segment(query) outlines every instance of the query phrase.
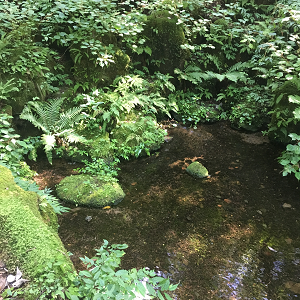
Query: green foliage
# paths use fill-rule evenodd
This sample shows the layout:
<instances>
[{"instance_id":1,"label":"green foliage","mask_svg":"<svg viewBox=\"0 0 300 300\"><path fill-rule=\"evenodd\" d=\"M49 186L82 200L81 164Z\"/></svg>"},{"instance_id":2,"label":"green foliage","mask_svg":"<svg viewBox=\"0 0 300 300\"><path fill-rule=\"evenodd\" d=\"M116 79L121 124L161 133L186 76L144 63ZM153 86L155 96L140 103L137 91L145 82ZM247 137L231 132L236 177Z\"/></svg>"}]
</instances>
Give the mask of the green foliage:
<instances>
[{"instance_id":1,"label":"green foliage","mask_svg":"<svg viewBox=\"0 0 300 300\"><path fill-rule=\"evenodd\" d=\"M166 131L159 127L159 126L153 118L149 116L147 117L139 117L139 116L129 120L119 121L111 133L112 137L112 146L115 151L116 155L121 157L127 159L131 156L139 157L141 155L145 154L150 155L150 151L157 150L164 141L164 137L167 135Z\"/></svg>"},{"instance_id":2,"label":"green foliage","mask_svg":"<svg viewBox=\"0 0 300 300\"><path fill-rule=\"evenodd\" d=\"M184 124L189 123L187 124L192 124L196 125L201 122L208 122L220 120L221 116L222 109L220 105L206 103L201 100L203 95L190 92L183 93L182 91L178 91L178 92L169 96L169 99L175 100L178 106L178 110L177 112L181 119Z\"/></svg>"},{"instance_id":3,"label":"green foliage","mask_svg":"<svg viewBox=\"0 0 300 300\"><path fill-rule=\"evenodd\" d=\"M116 158L112 161L108 161L104 159L98 158L92 158L91 162L87 160L82 160L85 165L85 167L84 168L76 169L79 173L89 174L95 176L97 176L101 181L108 182L116 182L119 181L115 178L118 174L118 170L120 170L117 166L117 165L120 161Z\"/></svg>"},{"instance_id":4,"label":"green foliage","mask_svg":"<svg viewBox=\"0 0 300 300\"><path fill-rule=\"evenodd\" d=\"M170 283L169 279L157 276L155 272L146 268L138 270L134 269L128 270L124 270L120 269L121 259L125 253L123 250L129 247L125 244L113 244L109 246L108 241L104 240L104 242L100 249L96 249L96 256L92 258L85 257L80 259L86 266L88 270L80 271L78 275L74 273L69 273L62 277L61 262L59 261L49 263L40 271L40 275L33 285L31 285L30 293L35 295L39 294L39 299L48 299L49 295L53 300L59 296L63 299L80 300L78 299L103 299L128 300L148 296L150 300L156 297L169 300L172 299L167 292L176 290L177 286Z\"/></svg>"},{"instance_id":5,"label":"green foliage","mask_svg":"<svg viewBox=\"0 0 300 300\"><path fill-rule=\"evenodd\" d=\"M23 160L24 155L28 154L34 149L33 145L25 141L20 140L20 135L16 134L12 127L11 122L12 117L6 114L0 114L0 163L8 167L11 171L19 176L24 177L32 177L33 173L27 165Z\"/></svg>"},{"instance_id":6,"label":"green foliage","mask_svg":"<svg viewBox=\"0 0 300 300\"><path fill-rule=\"evenodd\" d=\"M48 102L38 102L30 101L27 105L23 110L19 118L27 120L35 126L43 131L44 133L41 138L49 163L52 164L52 151L56 144L56 138L64 137L67 141L76 143L77 142L84 142L84 138L74 133L73 125L85 117L81 113L82 109L78 107L74 107L64 112L61 112L61 107L63 103L63 98L53 99Z\"/></svg>"},{"instance_id":7,"label":"green foliage","mask_svg":"<svg viewBox=\"0 0 300 300\"><path fill-rule=\"evenodd\" d=\"M166 113L169 116L169 110L171 105L168 106L165 98L161 97L158 92L148 92L148 82L137 75L128 75L116 79L114 86L114 90L105 92L102 90L95 90L92 95L86 95L85 97L86 103L81 105L81 107L87 109L88 113L88 122L86 126L92 128L101 126L102 131L112 130L123 114L129 114L134 109L138 109L143 113L147 115L154 115L160 112ZM159 85L163 85L163 83L159 83Z\"/></svg>"},{"instance_id":8,"label":"green foliage","mask_svg":"<svg viewBox=\"0 0 300 300\"><path fill-rule=\"evenodd\" d=\"M34 192L39 195L39 204L42 210L45 205L48 205L42 200L46 200L47 202L53 209L56 214L61 214L70 210L69 208L65 207L60 203L58 199L51 194L52 190L48 188L43 189L43 190L39 189L39 186L33 181L25 180L19 177L14 177L16 184L26 191L30 191Z\"/></svg>"},{"instance_id":9,"label":"green foliage","mask_svg":"<svg viewBox=\"0 0 300 300\"><path fill-rule=\"evenodd\" d=\"M300 159L300 137L298 134L294 133L290 133L289 136L293 142L292 144L288 144L285 151L283 152L281 157L279 157L279 163L284 167L283 172L283 176L287 176L289 174L293 173L298 180L300 180L300 163L299 165ZM296 95L289 97L289 101L296 104L296 107L293 113L296 120L300 120L300 96Z\"/></svg>"},{"instance_id":10,"label":"green foliage","mask_svg":"<svg viewBox=\"0 0 300 300\"><path fill-rule=\"evenodd\" d=\"M246 129L251 131L255 131L266 125L269 121L268 113L272 104L272 98L270 92L264 87L256 85L254 81L249 80L247 85L232 84L222 92L218 94L218 100L223 101L224 105L230 113L229 118L234 127Z\"/></svg>"}]
</instances>

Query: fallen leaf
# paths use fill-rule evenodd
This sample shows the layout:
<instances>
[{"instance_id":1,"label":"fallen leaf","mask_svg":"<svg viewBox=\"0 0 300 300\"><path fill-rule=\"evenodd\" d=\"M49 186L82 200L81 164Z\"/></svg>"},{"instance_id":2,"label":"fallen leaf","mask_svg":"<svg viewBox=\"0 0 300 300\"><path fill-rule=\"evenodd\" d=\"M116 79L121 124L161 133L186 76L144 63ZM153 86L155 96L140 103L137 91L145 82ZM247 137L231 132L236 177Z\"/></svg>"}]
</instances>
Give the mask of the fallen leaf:
<instances>
[{"instance_id":1,"label":"fallen leaf","mask_svg":"<svg viewBox=\"0 0 300 300\"><path fill-rule=\"evenodd\" d=\"M107 210L105 209L110 209L112 207L110 206L106 206L101 209Z\"/></svg>"},{"instance_id":2,"label":"fallen leaf","mask_svg":"<svg viewBox=\"0 0 300 300\"><path fill-rule=\"evenodd\" d=\"M222 207L222 205L217 205L218 207Z\"/></svg>"},{"instance_id":3,"label":"fallen leaf","mask_svg":"<svg viewBox=\"0 0 300 300\"><path fill-rule=\"evenodd\" d=\"M225 202L229 204L232 202L230 199L224 199Z\"/></svg>"},{"instance_id":4,"label":"fallen leaf","mask_svg":"<svg viewBox=\"0 0 300 300\"><path fill-rule=\"evenodd\" d=\"M281 206L284 208L291 208L292 207L291 204L285 203Z\"/></svg>"},{"instance_id":5,"label":"fallen leaf","mask_svg":"<svg viewBox=\"0 0 300 300\"><path fill-rule=\"evenodd\" d=\"M292 239L289 238L285 239L285 240L287 244L291 244L292 243Z\"/></svg>"},{"instance_id":6,"label":"fallen leaf","mask_svg":"<svg viewBox=\"0 0 300 300\"><path fill-rule=\"evenodd\" d=\"M133 185L133 186L137 184L137 182L134 182L130 184Z\"/></svg>"},{"instance_id":7,"label":"fallen leaf","mask_svg":"<svg viewBox=\"0 0 300 300\"><path fill-rule=\"evenodd\" d=\"M217 171L216 173L215 171L215 175L219 174L221 171Z\"/></svg>"},{"instance_id":8,"label":"fallen leaf","mask_svg":"<svg viewBox=\"0 0 300 300\"><path fill-rule=\"evenodd\" d=\"M234 168L233 167L229 167L228 169L233 170Z\"/></svg>"}]
</instances>

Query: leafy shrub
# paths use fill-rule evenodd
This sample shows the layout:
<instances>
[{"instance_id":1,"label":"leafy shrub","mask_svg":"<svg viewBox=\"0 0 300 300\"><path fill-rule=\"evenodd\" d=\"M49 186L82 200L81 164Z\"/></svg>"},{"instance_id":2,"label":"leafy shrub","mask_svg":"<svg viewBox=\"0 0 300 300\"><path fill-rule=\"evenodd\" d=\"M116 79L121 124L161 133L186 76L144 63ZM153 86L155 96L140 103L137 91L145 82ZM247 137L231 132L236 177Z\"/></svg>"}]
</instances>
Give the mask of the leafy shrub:
<instances>
[{"instance_id":1,"label":"leafy shrub","mask_svg":"<svg viewBox=\"0 0 300 300\"><path fill-rule=\"evenodd\" d=\"M159 127L159 126L153 118L148 116L149 117L137 117L132 120L128 120L120 121L115 127L111 133L112 137L112 141L114 150L116 155L127 159L131 156L139 157L140 155L145 154L150 155L150 151L157 150L164 141L164 137L167 135L166 131Z\"/></svg>"},{"instance_id":2,"label":"leafy shrub","mask_svg":"<svg viewBox=\"0 0 300 300\"><path fill-rule=\"evenodd\" d=\"M197 94L190 92L184 93L180 91L176 93L169 96L169 98L176 101L178 108L177 114L181 117L178 118L185 124L187 123L196 125L201 122L209 122L218 120L221 116L221 106L219 105L212 104L201 101L201 94Z\"/></svg>"},{"instance_id":3,"label":"leafy shrub","mask_svg":"<svg viewBox=\"0 0 300 300\"><path fill-rule=\"evenodd\" d=\"M108 182L114 182L119 181L115 178L118 174L118 170L120 170L117 166L117 165L120 161L116 158L112 161L108 161L104 159L98 158L92 158L91 162L87 160L83 160L83 162L86 166L84 168L76 169L79 173L89 174L95 176L97 176L101 181Z\"/></svg>"},{"instance_id":4,"label":"leafy shrub","mask_svg":"<svg viewBox=\"0 0 300 300\"><path fill-rule=\"evenodd\" d=\"M22 162L25 155L31 152L35 147L31 144L26 142L19 139L20 135L16 134L12 126L10 121L12 117L6 114L0 114L0 163L5 165L15 174L22 177L32 177L34 172L32 172L25 162Z\"/></svg>"}]
</instances>

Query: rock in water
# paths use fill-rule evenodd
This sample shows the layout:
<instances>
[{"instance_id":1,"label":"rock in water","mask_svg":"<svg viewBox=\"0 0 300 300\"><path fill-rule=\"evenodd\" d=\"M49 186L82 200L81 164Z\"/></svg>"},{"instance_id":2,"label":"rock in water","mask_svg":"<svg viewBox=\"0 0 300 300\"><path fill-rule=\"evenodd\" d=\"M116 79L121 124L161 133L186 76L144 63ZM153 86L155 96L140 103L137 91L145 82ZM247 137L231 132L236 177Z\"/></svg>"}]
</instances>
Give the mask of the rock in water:
<instances>
[{"instance_id":1,"label":"rock in water","mask_svg":"<svg viewBox=\"0 0 300 300\"><path fill-rule=\"evenodd\" d=\"M64 201L73 203L77 205L83 206L87 206L99 208L108 206L115 205L122 201L125 196L125 194L119 184L115 182L106 182L102 181L100 177L95 176L91 176L86 174L81 174L79 175L72 175L64 178L59 184L56 189L58 197Z\"/></svg>"},{"instance_id":2,"label":"rock in water","mask_svg":"<svg viewBox=\"0 0 300 300\"><path fill-rule=\"evenodd\" d=\"M201 178L208 177L208 171L201 163L197 162L193 162L187 167L186 172L190 175L195 178Z\"/></svg>"}]
</instances>

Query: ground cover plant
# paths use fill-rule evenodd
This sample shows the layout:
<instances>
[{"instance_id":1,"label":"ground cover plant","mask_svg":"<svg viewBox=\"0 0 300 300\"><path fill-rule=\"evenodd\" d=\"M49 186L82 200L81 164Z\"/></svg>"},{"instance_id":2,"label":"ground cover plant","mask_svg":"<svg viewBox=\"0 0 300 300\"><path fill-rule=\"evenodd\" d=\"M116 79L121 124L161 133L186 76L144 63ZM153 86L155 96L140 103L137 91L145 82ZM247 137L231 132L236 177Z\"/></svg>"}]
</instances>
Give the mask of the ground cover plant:
<instances>
[{"instance_id":1,"label":"ground cover plant","mask_svg":"<svg viewBox=\"0 0 300 300\"><path fill-rule=\"evenodd\" d=\"M116 181L118 160L148 155L162 144L166 133L158 121L166 118L175 118L191 126L196 126L202 122L214 122L227 119L237 130L259 131L263 130L270 139L288 145L279 160L283 168L283 175L294 174L299 180L299 153L300 56L300 9L297 1L244 1L192 0L180 1L154 0L130 1L63 0L58 2L39 0L34 2L30 0L1 2L0 23L0 162L10 168L18 177L30 179L33 175L24 161L28 158L36 159L39 147L43 146L50 164L54 154L82 161L86 166L81 172L100 176L107 181ZM25 119L40 130L39 134L26 133L26 138L19 134L18 129L26 124ZM53 207L58 212L64 211L58 204L52 201Z\"/></svg>"}]
</instances>

